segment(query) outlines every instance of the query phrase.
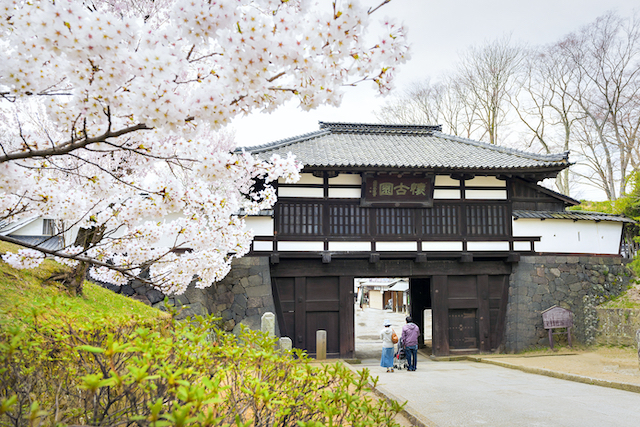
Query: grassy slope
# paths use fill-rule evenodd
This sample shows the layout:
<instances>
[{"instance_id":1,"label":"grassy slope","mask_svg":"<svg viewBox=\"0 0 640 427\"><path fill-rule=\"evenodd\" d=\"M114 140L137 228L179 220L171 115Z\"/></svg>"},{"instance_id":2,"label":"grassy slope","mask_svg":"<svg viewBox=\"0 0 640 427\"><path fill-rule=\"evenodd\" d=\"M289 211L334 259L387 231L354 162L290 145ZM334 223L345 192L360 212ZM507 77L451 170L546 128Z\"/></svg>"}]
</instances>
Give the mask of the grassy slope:
<instances>
[{"instance_id":1,"label":"grassy slope","mask_svg":"<svg viewBox=\"0 0 640 427\"><path fill-rule=\"evenodd\" d=\"M96 319L108 318L113 324L140 323L154 322L161 319L166 318L167 314L134 300L114 293L90 282L85 282L84 297L72 297L68 295L64 287L58 283L45 281L54 273L60 271L66 267L48 259L38 268L30 270L17 270L0 260L0 328L4 328L12 324L23 322L33 310L39 310L57 316L64 316L74 320L75 325L83 323L89 324ZM0 241L0 253L15 252L18 247Z\"/></svg>"}]
</instances>

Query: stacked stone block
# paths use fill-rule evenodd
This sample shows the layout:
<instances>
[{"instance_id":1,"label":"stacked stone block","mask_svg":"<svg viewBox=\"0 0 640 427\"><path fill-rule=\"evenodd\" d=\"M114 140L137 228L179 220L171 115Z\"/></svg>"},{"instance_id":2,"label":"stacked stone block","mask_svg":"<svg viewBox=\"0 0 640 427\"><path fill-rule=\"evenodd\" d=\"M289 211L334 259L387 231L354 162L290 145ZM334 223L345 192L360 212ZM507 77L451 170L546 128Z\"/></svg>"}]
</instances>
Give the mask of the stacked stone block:
<instances>
[{"instance_id":1,"label":"stacked stone block","mask_svg":"<svg viewBox=\"0 0 640 427\"><path fill-rule=\"evenodd\" d=\"M532 347L549 345L548 334L543 325L541 312L554 305L561 306L574 312L574 327L571 334L578 343L591 344L595 337L597 326L596 306L606 300L621 293L627 289L631 278L631 272L620 257L558 256L524 256L514 267L511 275L505 332L505 352L518 352Z\"/></svg>"}]
</instances>

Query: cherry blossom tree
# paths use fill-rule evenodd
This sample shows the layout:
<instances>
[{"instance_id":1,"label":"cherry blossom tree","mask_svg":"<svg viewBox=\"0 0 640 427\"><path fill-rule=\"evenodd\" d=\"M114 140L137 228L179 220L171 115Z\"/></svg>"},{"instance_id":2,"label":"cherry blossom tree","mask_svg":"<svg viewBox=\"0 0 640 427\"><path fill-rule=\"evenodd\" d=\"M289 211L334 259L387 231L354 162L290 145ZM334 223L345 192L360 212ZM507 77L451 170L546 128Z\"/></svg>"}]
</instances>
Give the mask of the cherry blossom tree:
<instances>
[{"instance_id":1,"label":"cherry blossom tree","mask_svg":"<svg viewBox=\"0 0 640 427\"><path fill-rule=\"evenodd\" d=\"M60 234L80 228L79 238L59 250L44 250L0 235L0 239L26 247L15 254L4 254L3 259L18 269L38 265L47 254L75 267L80 280L70 287L78 290L87 265L94 278L120 285L140 274L142 268L149 267L149 282L167 294L181 294L196 277L196 287L206 287L225 276L233 259L248 253L252 236L244 227L244 216L272 206L276 199L272 183L278 179L296 180L300 169L294 158L275 157L266 162L234 149L232 141L219 135L233 117L259 111L269 112L288 101L296 99L304 110L324 104L339 105L345 86L368 81L383 94L392 87L395 66L407 60L407 45L403 27L387 19L376 32L366 33L373 25L371 15L391 0L378 1L368 8L356 1L256 0L31 0L0 0L0 48L5 54L0 62L0 219L12 220L33 214L64 221Z\"/></svg>"}]
</instances>

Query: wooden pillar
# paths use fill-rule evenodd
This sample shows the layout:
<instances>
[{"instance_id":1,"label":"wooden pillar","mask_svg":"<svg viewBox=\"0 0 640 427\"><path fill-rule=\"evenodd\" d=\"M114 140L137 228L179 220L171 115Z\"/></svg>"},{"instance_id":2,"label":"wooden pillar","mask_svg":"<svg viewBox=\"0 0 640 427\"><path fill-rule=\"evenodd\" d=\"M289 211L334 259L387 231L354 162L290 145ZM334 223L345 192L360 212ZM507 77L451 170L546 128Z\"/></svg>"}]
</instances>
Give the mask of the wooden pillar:
<instances>
[{"instance_id":1,"label":"wooden pillar","mask_svg":"<svg viewBox=\"0 0 640 427\"><path fill-rule=\"evenodd\" d=\"M306 337L306 277L295 277L295 281L294 283L295 289L294 293L295 297L295 327L294 346L298 348L307 348Z\"/></svg>"},{"instance_id":2,"label":"wooden pillar","mask_svg":"<svg viewBox=\"0 0 640 427\"><path fill-rule=\"evenodd\" d=\"M432 282L433 338L433 356L444 356L449 355L449 332L448 301L447 276L432 276Z\"/></svg>"},{"instance_id":3,"label":"wooden pillar","mask_svg":"<svg viewBox=\"0 0 640 427\"><path fill-rule=\"evenodd\" d=\"M491 352L490 329L490 318L489 295L489 280L488 275L478 275L477 278L478 304L478 310L477 317L478 321L479 343L479 348L480 352Z\"/></svg>"},{"instance_id":4,"label":"wooden pillar","mask_svg":"<svg viewBox=\"0 0 640 427\"><path fill-rule=\"evenodd\" d=\"M339 339L340 345L340 356L343 358L350 358L354 357L355 351L354 302L354 278L349 276L340 276L339 281L340 297L339 310L340 324L339 331L340 335Z\"/></svg>"}]
</instances>

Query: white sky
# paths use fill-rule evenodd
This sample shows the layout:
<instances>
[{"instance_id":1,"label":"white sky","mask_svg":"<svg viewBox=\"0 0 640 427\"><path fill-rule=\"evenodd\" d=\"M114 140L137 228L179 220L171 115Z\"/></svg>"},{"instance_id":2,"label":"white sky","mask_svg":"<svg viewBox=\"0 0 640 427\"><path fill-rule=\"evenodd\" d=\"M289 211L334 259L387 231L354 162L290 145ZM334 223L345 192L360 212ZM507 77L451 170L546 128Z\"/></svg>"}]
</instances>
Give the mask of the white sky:
<instances>
[{"instance_id":1,"label":"white sky","mask_svg":"<svg viewBox=\"0 0 640 427\"><path fill-rule=\"evenodd\" d=\"M380 20L387 16L393 17L406 25L411 46L411 58L397 73L396 90L401 90L412 83L428 77L435 78L453 68L459 54L469 47L510 34L514 42L518 41L533 45L550 43L594 20L608 10L616 10L623 16L633 13L634 8L640 12L640 3L636 0L451 0L447 1L421 0L393 0L373 15ZM372 112L384 103L385 98L376 95L371 83L367 82L357 87L348 89L340 107L322 107L310 112L301 111L292 103L271 114L256 113L246 117L236 119L230 126L235 132L238 146L258 145L318 130L318 121L362 122L371 123L377 122ZM365 4L376 5L382 0L362 0ZM330 7L331 0L320 0Z\"/></svg>"},{"instance_id":2,"label":"white sky","mask_svg":"<svg viewBox=\"0 0 640 427\"><path fill-rule=\"evenodd\" d=\"M513 41L533 45L553 43L565 35L591 22L609 10L615 10L622 16L629 16L635 11L640 12L640 2L636 0L460 0L439 1L429 0L393 0L375 13L379 21L388 15L405 24L411 47L411 59L397 70L396 91L401 91L412 83L429 77L433 79L453 69L459 55L469 47L510 34ZM385 98L376 95L371 83L367 82L355 88L348 88L340 107L322 107L310 112L304 112L291 103L270 114L256 113L236 120L229 126L234 130L238 146L258 145L319 130L318 121L375 123L376 119L372 112L384 104ZM583 194L575 196L585 196L591 200L602 199L601 194ZM365 4L376 5L382 0L362 0ZM325 0L329 8L332 0Z\"/></svg>"}]
</instances>

